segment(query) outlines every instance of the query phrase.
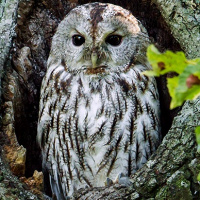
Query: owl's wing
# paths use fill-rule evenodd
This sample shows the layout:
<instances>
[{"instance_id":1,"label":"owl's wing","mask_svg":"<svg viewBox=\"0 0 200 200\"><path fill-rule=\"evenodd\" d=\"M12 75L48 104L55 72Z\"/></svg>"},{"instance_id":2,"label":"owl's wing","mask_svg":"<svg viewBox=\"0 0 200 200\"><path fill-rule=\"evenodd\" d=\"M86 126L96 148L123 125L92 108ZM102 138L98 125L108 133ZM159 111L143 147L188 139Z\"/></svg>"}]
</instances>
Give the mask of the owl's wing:
<instances>
[{"instance_id":1,"label":"owl's wing","mask_svg":"<svg viewBox=\"0 0 200 200\"><path fill-rule=\"evenodd\" d=\"M56 196L58 200L66 200L70 198L68 196L64 196L64 195L61 184L60 179L57 172L56 171L53 175L53 176L49 174L50 183L52 192L53 195L51 196L55 195Z\"/></svg>"}]
</instances>

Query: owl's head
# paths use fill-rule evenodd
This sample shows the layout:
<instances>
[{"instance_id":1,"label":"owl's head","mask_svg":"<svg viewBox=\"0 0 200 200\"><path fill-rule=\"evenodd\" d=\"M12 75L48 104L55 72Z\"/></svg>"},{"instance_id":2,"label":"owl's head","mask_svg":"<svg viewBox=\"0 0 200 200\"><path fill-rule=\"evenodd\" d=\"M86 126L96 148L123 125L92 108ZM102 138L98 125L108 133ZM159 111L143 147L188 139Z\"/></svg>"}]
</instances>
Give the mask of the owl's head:
<instances>
[{"instance_id":1,"label":"owl's head","mask_svg":"<svg viewBox=\"0 0 200 200\"><path fill-rule=\"evenodd\" d=\"M145 53L149 40L148 36L146 31L137 19L128 11L120 7L111 4L95 3L87 4L77 7L71 11L69 13L59 25L52 41L52 45L48 63L48 65L59 62L66 67L66 70L71 73L78 73L82 72L86 74L105 74L126 71L136 63L146 63L146 58Z\"/></svg>"}]
</instances>

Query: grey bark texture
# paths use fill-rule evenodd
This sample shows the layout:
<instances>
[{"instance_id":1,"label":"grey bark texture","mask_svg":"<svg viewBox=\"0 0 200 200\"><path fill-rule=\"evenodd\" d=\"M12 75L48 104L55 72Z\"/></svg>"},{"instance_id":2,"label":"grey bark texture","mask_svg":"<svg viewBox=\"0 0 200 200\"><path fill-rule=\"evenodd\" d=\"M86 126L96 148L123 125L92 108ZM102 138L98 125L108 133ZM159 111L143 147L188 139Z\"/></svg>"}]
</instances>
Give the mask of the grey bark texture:
<instances>
[{"instance_id":1,"label":"grey bark texture","mask_svg":"<svg viewBox=\"0 0 200 200\"><path fill-rule=\"evenodd\" d=\"M39 200L39 198L35 195L30 192L28 188L19 181L19 179L10 172L8 164L7 165L5 161L3 161L0 156L0 199L3 200Z\"/></svg>"},{"instance_id":2,"label":"grey bark texture","mask_svg":"<svg viewBox=\"0 0 200 200\"><path fill-rule=\"evenodd\" d=\"M2 0L0 3L0 86L2 83L2 76L4 72L5 68L11 64L10 61L11 57L10 50L13 44L13 42L12 44L13 38L16 34L15 29L17 21L17 16L19 0ZM9 169L9 165L8 164L5 160L1 158L1 152L0 155L0 199L3 200L14 200L18 199L23 200L34 199L38 199L37 196L33 195L28 189L26 186L21 183L17 177L13 175ZM1 142L0 143L0 147L5 140L1 137L0 137ZM0 97L2 94L2 89L0 89ZM0 103L2 102L0 99ZM0 116L2 116L1 112ZM2 134L1 132L0 135Z\"/></svg>"},{"instance_id":3,"label":"grey bark texture","mask_svg":"<svg viewBox=\"0 0 200 200\"><path fill-rule=\"evenodd\" d=\"M152 2L156 4L169 27L174 37L179 43L182 48L189 58L192 58L199 57L200 53L200 2L197 0L152 0Z\"/></svg>"},{"instance_id":4,"label":"grey bark texture","mask_svg":"<svg viewBox=\"0 0 200 200\"><path fill-rule=\"evenodd\" d=\"M51 39L58 24L71 8L79 4L87 3L92 1L80 0L61 0L57 1L49 0L45 1L41 0L37 1L31 0L2 0L0 3L0 82L3 74L3 90L0 90L3 93L1 114L2 116L2 126L0 132L0 152L0 199L42 199L35 195L10 172L8 165L3 157L5 144L14 144L15 148L20 149L18 157L24 160L24 148L19 145L23 145L27 150L27 162L26 167L28 170L25 175L30 176L35 168L41 169L38 165L39 161L34 157L40 157L36 149L35 141L39 92L39 86L44 75ZM200 124L200 100L198 99L192 102L189 101L185 103L182 109L174 119L171 127L157 150L146 164L131 177L133 185L128 188L118 184L108 187L85 189L79 190L71 199L110 199L114 200L118 199L185 200L200 199L200 183L196 180L197 176L200 171L200 157L196 150L196 144L194 132L194 128ZM155 41L158 44L162 43L162 49L170 48L174 50L182 48L189 58L200 57L200 3L196 0L159 0L125 1L111 0L109 3L117 4L131 10L144 24L146 23L149 34ZM161 22L160 29L151 27L151 21L157 20ZM145 21L142 16L148 19L148 15L144 14L149 10L151 10L150 18ZM165 37L166 30L173 35ZM172 43L170 38L176 38ZM162 109L163 115L168 115ZM167 123L164 119L163 126ZM144 7L144 13L141 11Z\"/></svg>"},{"instance_id":5,"label":"grey bark texture","mask_svg":"<svg viewBox=\"0 0 200 200\"><path fill-rule=\"evenodd\" d=\"M1 79L4 67L7 61L10 56L9 52L12 45L12 40L13 38L16 34L14 29L16 25L17 17L17 11L19 0L9 0L11 1L6 0L2 0L0 3L0 86L1 84ZM0 94L1 96L1 92L0 90Z\"/></svg>"}]
</instances>

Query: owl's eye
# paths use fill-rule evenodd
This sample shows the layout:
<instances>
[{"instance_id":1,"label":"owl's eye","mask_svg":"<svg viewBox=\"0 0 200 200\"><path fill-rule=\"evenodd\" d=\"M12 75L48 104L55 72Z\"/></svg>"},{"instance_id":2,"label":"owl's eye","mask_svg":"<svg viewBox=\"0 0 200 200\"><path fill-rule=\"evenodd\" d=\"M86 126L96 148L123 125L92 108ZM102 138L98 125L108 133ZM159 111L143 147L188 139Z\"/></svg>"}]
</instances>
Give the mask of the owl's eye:
<instances>
[{"instance_id":1,"label":"owl's eye","mask_svg":"<svg viewBox=\"0 0 200 200\"><path fill-rule=\"evenodd\" d=\"M106 43L107 43L113 46L117 46L121 43L122 39L122 36L118 35L111 35L106 38Z\"/></svg>"},{"instance_id":2,"label":"owl's eye","mask_svg":"<svg viewBox=\"0 0 200 200\"><path fill-rule=\"evenodd\" d=\"M85 42L85 38L83 36L79 35L75 35L73 36L72 37L72 41L75 46L80 46Z\"/></svg>"}]
</instances>

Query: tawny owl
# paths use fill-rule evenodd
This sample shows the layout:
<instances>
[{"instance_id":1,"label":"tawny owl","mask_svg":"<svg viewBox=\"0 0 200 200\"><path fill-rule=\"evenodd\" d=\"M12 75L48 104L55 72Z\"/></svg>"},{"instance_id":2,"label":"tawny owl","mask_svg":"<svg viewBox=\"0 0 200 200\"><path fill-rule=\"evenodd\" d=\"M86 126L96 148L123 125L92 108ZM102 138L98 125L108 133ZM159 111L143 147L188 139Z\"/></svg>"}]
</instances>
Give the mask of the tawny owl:
<instances>
[{"instance_id":1,"label":"tawny owl","mask_svg":"<svg viewBox=\"0 0 200 200\"><path fill-rule=\"evenodd\" d=\"M66 199L76 190L83 187L104 186L105 179L114 180L120 173L128 177L143 165L158 146L160 139L159 104L159 98L155 79L146 76L140 73L151 68L146 60L146 48L149 43L149 38L146 31L137 19L128 11L120 7L110 4L92 3L77 7L70 12L59 25L53 39L47 67L47 71L42 83L37 138L43 155L43 166L49 173L52 192L56 195L59 200Z\"/></svg>"}]
</instances>

